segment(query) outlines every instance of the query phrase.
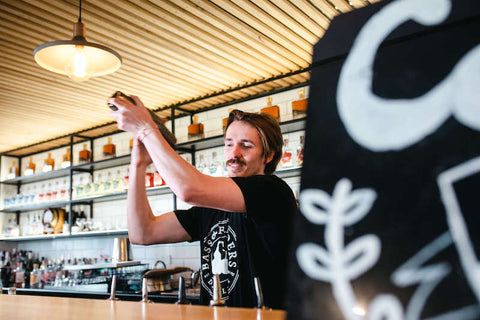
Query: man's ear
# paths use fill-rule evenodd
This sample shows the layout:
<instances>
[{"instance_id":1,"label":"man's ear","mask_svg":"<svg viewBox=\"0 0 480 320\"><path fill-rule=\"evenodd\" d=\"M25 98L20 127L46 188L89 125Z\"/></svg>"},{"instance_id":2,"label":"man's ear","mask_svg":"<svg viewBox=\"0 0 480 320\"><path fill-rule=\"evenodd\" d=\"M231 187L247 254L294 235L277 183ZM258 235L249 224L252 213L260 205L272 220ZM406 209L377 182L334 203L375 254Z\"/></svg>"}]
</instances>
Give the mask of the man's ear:
<instances>
[{"instance_id":1,"label":"man's ear","mask_svg":"<svg viewBox=\"0 0 480 320\"><path fill-rule=\"evenodd\" d=\"M271 153L267 156L265 156L265 162L263 163L267 164L272 161L273 157L274 157L274 153Z\"/></svg>"}]
</instances>

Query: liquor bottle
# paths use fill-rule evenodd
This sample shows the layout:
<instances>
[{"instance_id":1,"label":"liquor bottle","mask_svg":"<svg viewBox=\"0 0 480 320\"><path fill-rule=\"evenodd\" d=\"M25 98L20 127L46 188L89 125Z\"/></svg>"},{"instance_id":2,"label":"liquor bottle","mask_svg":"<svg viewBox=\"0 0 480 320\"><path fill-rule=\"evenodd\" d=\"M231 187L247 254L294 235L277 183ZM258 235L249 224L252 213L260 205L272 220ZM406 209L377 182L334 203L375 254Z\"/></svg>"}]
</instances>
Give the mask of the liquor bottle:
<instances>
[{"instance_id":1,"label":"liquor bottle","mask_svg":"<svg viewBox=\"0 0 480 320\"><path fill-rule=\"evenodd\" d=\"M14 219L13 217L11 227L11 236L18 237L20 234L20 228L15 217Z\"/></svg>"},{"instance_id":2,"label":"liquor bottle","mask_svg":"<svg viewBox=\"0 0 480 320\"><path fill-rule=\"evenodd\" d=\"M297 148L296 161L299 166L301 166L303 165L303 161L304 145L304 136L300 136L300 144Z\"/></svg>"},{"instance_id":3,"label":"liquor bottle","mask_svg":"<svg viewBox=\"0 0 480 320\"><path fill-rule=\"evenodd\" d=\"M267 103L267 106L261 109L260 112L265 114L269 114L275 118L280 122L280 110L279 106L275 105L272 105L272 99L271 97L267 97L266 99Z\"/></svg>"},{"instance_id":4,"label":"liquor bottle","mask_svg":"<svg viewBox=\"0 0 480 320\"><path fill-rule=\"evenodd\" d=\"M30 192L30 197L29 202L31 203L35 203L39 201L38 198L37 190L36 189L36 185L33 185L32 190L31 194Z\"/></svg>"},{"instance_id":5,"label":"liquor bottle","mask_svg":"<svg viewBox=\"0 0 480 320\"><path fill-rule=\"evenodd\" d=\"M104 182L104 192L105 194L109 194L113 193L113 183L112 176L110 171L108 171L107 174L107 176Z\"/></svg>"},{"instance_id":6,"label":"liquor bottle","mask_svg":"<svg viewBox=\"0 0 480 320\"><path fill-rule=\"evenodd\" d=\"M24 174L25 176L29 176L35 174L35 171L36 165L33 161L32 158L34 157L30 157L29 162L26 166L26 168Z\"/></svg>"},{"instance_id":7,"label":"liquor bottle","mask_svg":"<svg viewBox=\"0 0 480 320\"><path fill-rule=\"evenodd\" d=\"M11 236L12 232L12 220L10 219L8 219L7 223L4 230L4 236L7 237Z\"/></svg>"},{"instance_id":8,"label":"liquor bottle","mask_svg":"<svg viewBox=\"0 0 480 320\"><path fill-rule=\"evenodd\" d=\"M204 127L203 123L198 123L198 116L193 114L192 119L192 124L188 126L188 140L203 139L204 137Z\"/></svg>"},{"instance_id":9,"label":"liquor bottle","mask_svg":"<svg viewBox=\"0 0 480 320\"><path fill-rule=\"evenodd\" d=\"M112 143L112 138L110 137L108 137L108 142L107 144L103 146L103 152L104 156L108 158L112 158L116 157L116 145Z\"/></svg>"},{"instance_id":10,"label":"liquor bottle","mask_svg":"<svg viewBox=\"0 0 480 320\"><path fill-rule=\"evenodd\" d=\"M284 149L280 162L282 168L288 168L293 166L292 152L291 151L288 146L288 139L284 139Z\"/></svg>"},{"instance_id":11,"label":"liquor bottle","mask_svg":"<svg viewBox=\"0 0 480 320\"><path fill-rule=\"evenodd\" d=\"M209 172L207 164L205 161L203 153L199 155L199 160L197 165L196 166L197 170L204 174L208 174Z\"/></svg>"},{"instance_id":12,"label":"liquor bottle","mask_svg":"<svg viewBox=\"0 0 480 320\"><path fill-rule=\"evenodd\" d=\"M225 132L227 126L230 113L235 109L233 108L229 108L228 111L228 115L227 117L222 119L222 128L223 130L221 131Z\"/></svg>"},{"instance_id":13,"label":"liquor bottle","mask_svg":"<svg viewBox=\"0 0 480 320\"><path fill-rule=\"evenodd\" d=\"M31 190L29 185L25 189L25 191L23 193L22 200L22 204L26 205L27 204L29 203Z\"/></svg>"},{"instance_id":14,"label":"liquor bottle","mask_svg":"<svg viewBox=\"0 0 480 320\"><path fill-rule=\"evenodd\" d=\"M22 205L23 199L23 190L21 187L19 191L16 195L15 202L16 205Z\"/></svg>"},{"instance_id":15,"label":"liquor bottle","mask_svg":"<svg viewBox=\"0 0 480 320\"><path fill-rule=\"evenodd\" d=\"M165 182L161 176L158 171L155 170L154 175L154 185L155 187L160 186L166 185L165 184Z\"/></svg>"},{"instance_id":16,"label":"liquor bottle","mask_svg":"<svg viewBox=\"0 0 480 320\"><path fill-rule=\"evenodd\" d=\"M105 192L104 187L104 182L100 173L98 173L97 177L93 185L94 187L93 193L96 195L104 195Z\"/></svg>"},{"instance_id":17,"label":"liquor bottle","mask_svg":"<svg viewBox=\"0 0 480 320\"><path fill-rule=\"evenodd\" d=\"M67 200L69 197L67 181L68 180L64 179L60 187L59 195L59 199L63 200Z\"/></svg>"},{"instance_id":18,"label":"liquor bottle","mask_svg":"<svg viewBox=\"0 0 480 320\"><path fill-rule=\"evenodd\" d=\"M87 149L87 144L83 144L83 151L82 149L79 153L79 162L82 163L86 163L91 161L91 151Z\"/></svg>"},{"instance_id":19,"label":"liquor bottle","mask_svg":"<svg viewBox=\"0 0 480 320\"><path fill-rule=\"evenodd\" d=\"M30 274L30 288L35 289L40 289L40 285L42 276L42 273L37 262L33 264L33 269Z\"/></svg>"},{"instance_id":20,"label":"liquor bottle","mask_svg":"<svg viewBox=\"0 0 480 320\"><path fill-rule=\"evenodd\" d=\"M92 180L92 176L90 174L88 177L88 181L85 183L84 188L84 196L86 197L91 196L95 194L95 189L94 184Z\"/></svg>"},{"instance_id":21,"label":"liquor bottle","mask_svg":"<svg viewBox=\"0 0 480 320\"><path fill-rule=\"evenodd\" d=\"M84 197L85 186L83 182L83 177L80 177L76 184L75 185L75 197L78 198Z\"/></svg>"},{"instance_id":22,"label":"liquor bottle","mask_svg":"<svg viewBox=\"0 0 480 320\"><path fill-rule=\"evenodd\" d=\"M145 179L145 187L148 188L153 187L154 185L154 174L152 171L152 170L151 166L148 166L146 170Z\"/></svg>"},{"instance_id":23,"label":"liquor bottle","mask_svg":"<svg viewBox=\"0 0 480 320\"><path fill-rule=\"evenodd\" d=\"M45 200L45 186L46 185L42 184L39 191L38 198L38 202L44 202Z\"/></svg>"},{"instance_id":24,"label":"liquor bottle","mask_svg":"<svg viewBox=\"0 0 480 320\"><path fill-rule=\"evenodd\" d=\"M302 89L298 91L298 93L299 99L297 100L292 102L292 107L293 119L297 119L305 117L306 115L307 106L308 102L308 98L305 98L305 91L306 90Z\"/></svg>"},{"instance_id":25,"label":"liquor bottle","mask_svg":"<svg viewBox=\"0 0 480 320\"><path fill-rule=\"evenodd\" d=\"M71 163L70 156L70 149L69 146L66 150L66 152L62 157L62 162L61 167L64 168L70 167Z\"/></svg>"},{"instance_id":26,"label":"liquor bottle","mask_svg":"<svg viewBox=\"0 0 480 320\"><path fill-rule=\"evenodd\" d=\"M14 269L15 275L15 287L18 288L23 288L25 284L24 283L24 275L25 271L23 267L23 263L21 262L17 262L17 266L15 270Z\"/></svg>"},{"instance_id":27,"label":"liquor bottle","mask_svg":"<svg viewBox=\"0 0 480 320\"><path fill-rule=\"evenodd\" d=\"M119 171L118 169L117 172L113 181L112 182L112 192L115 193L121 193L124 191L123 186L123 180L120 169Z\"/></svg>"},{"instance_id":28,"label":"liquor bottle","mask_svg":"<svg viewBox=\"0 0 480 320\"><path fill-rule=\"evenodd\" d=\"M51 200L54 201L58 201L59 199L59 192L60 188L59 181L56 181L55 184L52 189L51 194Z\"/></svg>"},{"instance_id":29,"label":"liquor bottle","mask_svg":"<svg viewBox=\"0 0 480 320\"><path fill-rule=\"evenodd\" d=\"M48 153L48 155L47 159L44 160L43 172L46 172L54 170L55 165L54 167L55 162L53 158L51 158L51 153Z\"/></svg>"},{"instance_id":30,"label":"liquor bottle","mask_svg":"<svg viewBox=\"0 0 480 320\"><path fill-rule=\"evenodd\" d=\"M45 191L45 201L47 202L51 202L52 200L52 190L51 183L48 183L46 188Z\"/></svg>"},{"instance_id":31,"label":"liquor bottle","mask_svg":"<svg viewBox=\"0 0 480 320\"><path fill-rule=\"evenodd\" d=\"M18 177L18 168L16 164L16 161L14 161L13 160L12 165L9 169L9 173L7 177L9 179L13 179Z\"/></svg>"},{"instance_id":32,"label":"liquor bottle","mask_svg":"<svg viewBox=\"0 0 480 320\"><path fill-rule=\"evenodd\" d=\"M209 173L211 176L218 177L223 175L223 169L220 163L217 159L217 154L216 152L212 152L212 161L211 161L209 169Z\"/></svg>"},{"instance_id":33,"label":"liquor bottle","mask_svg":"<svg viewBox=\"0 0 480 320\"><path fill-rule=\"evenodd\" d=\"M124 190L128 190L129 178L129 170L127 169L125 174L123 178L123 184L122 182L123 188Z\"/></svg>"}]
</instances>

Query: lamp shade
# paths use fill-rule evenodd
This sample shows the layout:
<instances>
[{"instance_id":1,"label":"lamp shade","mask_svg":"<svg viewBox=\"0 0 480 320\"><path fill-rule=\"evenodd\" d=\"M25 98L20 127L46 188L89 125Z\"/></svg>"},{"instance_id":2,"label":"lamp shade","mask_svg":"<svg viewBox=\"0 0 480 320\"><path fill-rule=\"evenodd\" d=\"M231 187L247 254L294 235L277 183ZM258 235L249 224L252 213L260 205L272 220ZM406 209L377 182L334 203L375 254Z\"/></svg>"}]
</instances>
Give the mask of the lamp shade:
<instances>
[{"instance_id":1,"label":"lamp shade","mask_svg":"<svg viewBox=\"0 0 480 320\"><path fill-rule=\"evenodd\" d=\"M122 63L122 57L115 51L105 46L87 41L84 36L85 28L81 22L77 22L74 27L74 37L70 40L63 40L48 42L41 45L36 48L33 53L35 61L42 67L50 71L61 74L67 75L75 81L83 81L95 76L105 75L114 72L119 69Z\"/></svg>"}]
</instances>

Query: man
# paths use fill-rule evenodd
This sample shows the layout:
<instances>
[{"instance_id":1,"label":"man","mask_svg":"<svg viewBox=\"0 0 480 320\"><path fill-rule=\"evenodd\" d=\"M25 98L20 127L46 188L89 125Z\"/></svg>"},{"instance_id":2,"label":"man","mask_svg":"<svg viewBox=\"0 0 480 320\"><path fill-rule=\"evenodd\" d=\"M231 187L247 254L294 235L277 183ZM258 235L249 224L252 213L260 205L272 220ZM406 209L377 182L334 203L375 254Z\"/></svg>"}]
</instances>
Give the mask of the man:
<instances>
[{"instance_id":1,"label":"man","mask_svg":"<svg viewBox=\"0 0 480 320\"><path fill-rule=\"evenodd\" d=\"M262 286L265 304L273 308L284 308L284 298L287 275L286 269L291 221L296 207L293 193L285 182L272 174L281 158L283 141L278 122L269 116L235 110L230 113L226 131L224 148L228 177L213 177L202 174L176 153L163 138L142 102L134 95L135 106L122 98L112 98L108 101L117 106L118 110L111 113L117 120L119 128L137 134L132 152L127 201L127 216L130 242L144 245L199 240L201 245L201 304L208 304L213 294L213 274L219 274L222 290L222 296L228 306L253 307L257 304L254 286L254 277L258 277ZM188 210L178 210L154 217L148 201L144 181L146 167L153 161L160 174L179 199L194 206Z\"/></svg>"}]
</instances>

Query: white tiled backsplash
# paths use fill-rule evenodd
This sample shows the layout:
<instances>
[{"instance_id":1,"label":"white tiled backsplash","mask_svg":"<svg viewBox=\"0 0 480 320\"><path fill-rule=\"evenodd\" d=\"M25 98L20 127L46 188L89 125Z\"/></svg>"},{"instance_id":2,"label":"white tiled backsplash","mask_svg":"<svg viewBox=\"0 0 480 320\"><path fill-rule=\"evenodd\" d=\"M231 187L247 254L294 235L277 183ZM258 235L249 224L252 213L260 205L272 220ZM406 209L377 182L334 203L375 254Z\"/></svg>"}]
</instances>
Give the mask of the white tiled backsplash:
<instances>
[{"instance_id":1,"label":"white tiled backsplash","mask_svg":"<svg viewBox=\"0 0 480 320\"><path fill-rule=\"evenodd\" d=\"M98 237L73 238L17 242L17 249L39 252L40 256L51 258L72 257L98 258L111 256L114 236L100 236ZM137 260L153 265L157 260L163 261L168 267L179 266L184 266L196 269L200 268L200 250L198 242L190 243L183 243L146 246L132 245L130 259ZM228 110L234 108L251 112L257 112L266 105L266 96L209 111L199 113L199 122L204 123L205 137L217 136L222 134L222 119L228 116ZM93 209L95 221L105 229L119 229L126 228L126 199L118 201L95 203ZM292 120L291 102L298 99L298 90L304 89L308 98L308 87L303 87L286 91L272 95L272 104L280 107L281 121ZM153 212L157 215L173 210L173 196L168 194L149 197ZM36 166L37 172L41 172L44 160L50 151L55 161L56 170L61 167L62 156L66 153L66 148L60 148L31 156ZM123 132L111 135L112 143L116 145L117 156L129 154L129 144L132 134ZM179 143L187 141L187 128L190 123L190 117L183 117L175 120L176 136ZM203 155L206 162L211 163L213 151L217 153L218 162L223 163L223 146L210 149L197 151L195 160L198 166L200 155ZM108 136L94 139L94 149L93 156L95 161L103 160L102 146L107 144ZM284 134L284 138L288 139L290 148L294 153L300 142L300 137L304 131ZM1 174L2 180L6 179L10 167L15 158L3 156L1 166ZM32 183L22 186L22 191L26 188L41 188L42 184L49 184L63 183L66 178L60 178L46 181ZM0 209L3 205L3 197L8 196L16 192L16 186L2 185L0 201ZM120 167L95 171L95 176L99 173L106 176L110 169L114 175L119 169L124 175L128 170L128 165ZM299 191L300 185L300 176L285 179L294 191ZM14 219L16 215L3 213L0 222L0 230L2 235L8 219ZM73 164L78 165L78 152L83 149L83 143L76 143L73 148ZM44 211L33 211L20 214L20 222L25 222L29 215L39 214ZM177 199L177 208L186 209L191 206ZM22 161L21 174L24 173L25 166L29 161L29 157L24 157ZM74 176L75 181L80 177L88 180L88 174L81 173ZM14 244L0 242L0 248L11 248ZM169 120L165 125L171 129L171 124ZM181 155L185 158L191 157L187 154Z\"/></svg>"}]
</instances>

